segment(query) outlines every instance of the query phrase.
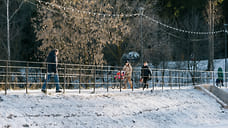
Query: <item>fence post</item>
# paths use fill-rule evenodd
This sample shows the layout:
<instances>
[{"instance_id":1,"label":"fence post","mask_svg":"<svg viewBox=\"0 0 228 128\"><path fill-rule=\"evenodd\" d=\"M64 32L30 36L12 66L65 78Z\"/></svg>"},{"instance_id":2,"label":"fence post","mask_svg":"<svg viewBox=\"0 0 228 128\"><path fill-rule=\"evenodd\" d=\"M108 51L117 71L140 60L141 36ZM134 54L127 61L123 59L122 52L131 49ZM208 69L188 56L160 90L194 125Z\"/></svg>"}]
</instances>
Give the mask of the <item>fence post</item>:
<instances>
[{"instance_id":1,"label":"fence post","mask_svg":"<svg viewBox=\"0 0 228 128\"><path fill-rule=\"evenodd\" d=\"M48 65L49 64L45 63L46 64L46 68L45 81L46 86L45 90L45 94L47 94L47 93L48 83L47 85L48 81L47 83L48 79Z\"/></svg>"},{"instance_id":2,"label":"fence post","mask_svg":"<svg viewBox=\"0 0 228 128\"><path fill-rule=\"evenodd\" d=\"M152 88L151 92L155 91L154 90L154 79L156 78L152 77L153 75L153 69L152 71L151 78Z\"/></svg>"},{"instance_id":3,"label":"fence post","mask_svg":"<svg viewBox=\"0 0 228 128\"><path fill-rule=\"evenodd\" d=\"M79 67L79 95L81 92L81 64Z\"/></svg>"},{"instance_id":4,"label":"fence post","mask_svg":"<svg viewBox=\"0 0 228 128\"><path fill-rule=\"evenodd\" d=\"M214 70L211 72L213 73L212 77L213 81L213 86L215 86L214 75Z\"/></svg>"},{"instance_id":5,"label":"fence post","mask_svg":"<svg viewBox=\"0 0 228 128\"><path fill-rule=\"evenodd\" d=\"M122 90L122 82L123 78L121 68L120 70L120 93Z\"/></svg>"},{"instance_id":6,"label":"fence post","mask_svg":"<svg viewBox=\"0 0 228 128\"><path fill-rule=\"evenodd\" d=\"M65 93L66 83L66 64L64 64L64 80L63 93Z\"/></svg>"},{"instance_id":7,"label":"fence post","mask_svg":"<svg viewBox=\"0 0 228 128\"><path fill-rule=\"evenodd\" d=\"M178 69L177 73L178 71L178 76L177 76L179 88L180 90L180 71Z\"/></svg>"},{"instance_id":8,"label":"fence post","mask_svg":"<svg viewBox=\"0 0 228 128\"><path fill-rule=\"evenodd\" d=\"M164 89L165 83L164 81L165 77L165 69L162 69L162 85Z\"/></svg>"},{"instance_id":9,"label":"fence post","mask_svg":"<svg viewBox=\"0 0 228 128\"><path fill-rule=\"evenodd\" d=\"M161 80L162 78L161 82L162 88L162 93L164 88L163 79L163 71L165 69L161 69L160 72L161 72L161 76L159 77L162 77Z\"/></svg>"},{"instance_id":10,"label":"fence post","mask_svg":"<svg viewBox=\"0 0 228 128\"><path fill-rule=\"evenodd\" d=\"M95 94L96 82L96 66L95 64L94 71L94 92Z\"/></svg>"},{"instance_id":11,"label":"fence post","mask_svg":"<svg viewBox=\"0 0 228 128\"><path fill-rule=\"evenodd\" d=\"M172 82L171 84L172 80L172 75L171 77L172 72L170 70L169 73L169 85L171 90L172 88Z\"/></svg>"},{"instance_id":12,"label":"fence post","mask_svg":"<svg viewBox=\"0 0 228 128\"><path fill-rule=\"evenodd\" d=\"M29 63L27 61L26 72L26 87L25 85L26 89L26 94L28 94L28 71Z\"/></svg>"},{"instance_id":13,"label":"fence post","mask_svg":"<svg viewBox=\"0 0 228 128\"><path fill-rule=\"evenodd\" d=\"M39 74L39 85L41 89L42 87L42 68L40 67L41 72Z\"/></svg>"},{"instance_id":14,"label":"fence post","mask_svg":"<svg viewBox=\"0 0 228 128\"><path fill-rule=\"evenodd\" d=\"M224 76L224 81L226 88L228 87L227 84L227 80L225 76ZM225 75L226 75L227 72L225 70Z\"/></svg>"},{"instance_id":15,"label":"fence post","mask_svg":"<svg viewBox=\"0 0 228 128\"><path fill-rule=\"evenodd\" d=\"M185 74L185 70L182 70L182 86L186 87L184 86L186 86L185 83L185 76L186 78Z\"/></svg>"},{"instance_id":16,"label":"fence post","mask_svg":"<svg viewBox=\"0 0 228 128\"><path fill-rule=\"evenodd\" d=\"M8 83L8 61L6 61L6 76L4 77L6 77L5 90L5 95L7 95L7 91Z\"/></svg>"},{"instance_id":17,"label":"fence post","mask_svg":"<svg viewBox=\"0 0 228 128\"><path fill-rule=\"evenodd\" d=\"M207 81L208 78L208 74L206 70L205 72L205 84L208 84L208 79Z\"/></svg>"},{"instance_id":18,"label":"fence post","mask_svg":"<svg viewBox=\"0 0 228 128\"><path fill-rule=\"evenodd\" d=\"M134 89L134 84L133 86L134 81L133 83L134 73L132 72L131 83L132 81L132 92ZM134 70L132 67L132 71ZM148 86L149 88L149 83ZM129 84L130 84L130 83L129 82Z\"/></svg>"},{"instance_id":19,"label":"fence post","mask_svg":"<svg viewBox=\"0 0 228 128\"><path fill-rule=\"evenodd\" d=\"M185 87L184 80L184 71L182 69L182 80L181 78L182 82L181 81L182 85L183 86Z\"/></svg>"},{"instance_id":20,"label":"fence post","mask_svg":"<svg viewBox=\"0 0 228 128\"><path fill-rule=\"evenodd\" d=\"M107 80L106 84L107 88L107 93L109 91L108 88L109 87L108 82L108 76L109 68L108 66L106 70L107 74L106 77L107 75Z\"/></svg>"}]
</instances>

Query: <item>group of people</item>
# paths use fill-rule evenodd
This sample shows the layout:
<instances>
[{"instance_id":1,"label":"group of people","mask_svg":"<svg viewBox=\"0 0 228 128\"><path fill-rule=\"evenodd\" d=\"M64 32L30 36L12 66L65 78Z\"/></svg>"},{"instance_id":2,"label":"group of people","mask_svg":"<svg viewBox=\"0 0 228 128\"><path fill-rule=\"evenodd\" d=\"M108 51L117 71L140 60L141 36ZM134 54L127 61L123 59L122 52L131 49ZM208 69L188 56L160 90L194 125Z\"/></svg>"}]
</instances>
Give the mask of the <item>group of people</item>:
<instances>
[{"instance_id":1,"label":"group of people","mask_svg":"<svg viewBox=\"0 0 228 128\"><path fill-rule=\"evenodd\" d=\"M58 67L58 62L57 55L59 54L59 50L57 49L53 49L48 55L47 60L46 62L48 63L47 68L47 73L45 78L44 83L41 90L42 92L46 93L46 86L52 75L54 78L56 86L56 93L58 93L63 92L60 90L59 81L58 72L57 65ZM123 68L124 74L124 88L127 88L127 81L130 85L131 89L133 89L132 78L132 67L128 60L126 62ZM151 74L152 75L147 62L144 62L144 64L141 69L141 80L140 80L143 84L143 89L147 87L148 89L148 84L147 82L150 78Z\"/></svg>"},{"instance_id":2,"label":"group of people","mask_svg":"<svg viewBox=\"0 0 228 128\"><path fill-rule=\"evenodd\" d=\"M151 77L152 75L151 71L148 65L147 61L146 60L141 68L141 77L140 82L143 83L143 90L149 86L147 82ZM124 89L128 88L127 87L127 81L130 85L131 89L133 89L132 78L132 67L130 63L128 62L130 61L126 61L125 66L124 64L123 71L125 72L124 77Z\"/></svg>"},{"instance_id":3,"label":"group of people","mask_svg":"<svg viewBox=\"0 0 228 128\"><path fill-rule=\"evenodd\" d=\"M52 75L53 76L56 84L56 93L58 93L63 92L60 90L59 81L58 72L57 65L58 67L58 62L57 55L59 54L59 50L57 49L55 49L51 51L48 56L47 59L48 66L47 67L47 73L45 78L44 83L41 90L42 92L46 93L46 86ZM126 90L127 86L127 81L130 85L131 89L133 89L132 78L132 67L128 60L126 62L123 68L124 76L121 72L121 78L124 78L124 87ZM141 77L140 82L143 83L143 90L146 88L148 88L148 85L147 81L151 78L152 74L147 62L145 61L142 67L141 68ZM220 83L223 87L223 72L221 67L219 68L218 69L218 78L216 79L216 83L217 87Z\"/></svg>"}]
</instances>

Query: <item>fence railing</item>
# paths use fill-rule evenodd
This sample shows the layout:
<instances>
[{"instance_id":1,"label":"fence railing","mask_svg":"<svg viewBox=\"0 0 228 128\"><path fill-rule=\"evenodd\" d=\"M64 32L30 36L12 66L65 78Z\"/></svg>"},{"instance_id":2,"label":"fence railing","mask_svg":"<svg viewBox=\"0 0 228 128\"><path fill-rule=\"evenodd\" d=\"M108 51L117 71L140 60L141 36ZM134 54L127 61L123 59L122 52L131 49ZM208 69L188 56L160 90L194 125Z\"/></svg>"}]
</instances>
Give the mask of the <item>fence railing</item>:
<instances>
[{"instance_id":1,"label":"fence railing","mask_svg":"<svg viewBox=\"0 0 228 128\"><path fill-rule=\"evenodd\" d=\"M59 83L65 93L67 89L77 90L80 94L82 90L91 89L92 92L95 92L97 88L103 88L108 91L115 88L121 91L124 83L124 79L117 77L117 73L122 71L122 67L112 66L92 65L70 64L59 63L58 66ZM6 95L8 89L18 90L25 89L27 94L30 90L37 89L41 89L42 85L47 74L47 62L36 62L16 61L12 61L0 60L0 90L4 90ZM218 72L208 71L179 70L169 69L159 69L151 68L152 74L148 82L149 86L153 91L155 87L160 87L162 88L167 87L171 89L174 87L180 88L184 86L192 86L198 84L215 84L216 74ZM134 89L142 88L144 86L140 83L141 73L141 67L133 67L132 80ZM47 89L55 88L55 82L51 79L48 83Z\"/></svg>"}]
</instances>

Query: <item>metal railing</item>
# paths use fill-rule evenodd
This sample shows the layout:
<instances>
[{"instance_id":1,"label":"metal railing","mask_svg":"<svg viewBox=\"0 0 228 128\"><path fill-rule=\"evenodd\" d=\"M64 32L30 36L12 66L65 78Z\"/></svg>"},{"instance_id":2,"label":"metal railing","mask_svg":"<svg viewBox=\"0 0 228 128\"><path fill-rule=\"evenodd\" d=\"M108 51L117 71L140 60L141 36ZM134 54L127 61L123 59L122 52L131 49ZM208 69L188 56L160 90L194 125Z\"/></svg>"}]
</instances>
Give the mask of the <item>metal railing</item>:
<instances>
[{"instance_id":1,"label":"metal railing","mask_svg":"<svg viewBox=\"0 0 228 128\"><path fill-rule=\"evenodd\" d=\"M97 88L103 88L108 91L115 88L122 90L123 84L124 79L115 78L118 72L122 70L122 67L113 66L93 65L69 64L59 63L58 66L59 83L64 92L66 92L66 89L76 90L80 93L84 90L93 89L90 91L95 92ZM16 61L12 61L0 60L0 90L4 90L6 95L8 89L16 90L25 89L28 94L29 90L37 89L41 89L43 82L44 84L45 75L47 75L47 62L38 62ZM208 71L199 71L185 70L163 69L159 69L151 68L152 74L148 82L149 86L153 91L157 87L163 88L167 87L171 89L174 87L178 87L179 89L184 86L192 86L198 84L214 84L216 79L215 74L218 72ZM132 80L134 89L142 88L144 86L140 82L141 67L133 67ZM51 79L48 83L47 87L48 89L55 88L55 82Z\"/></svg>"}]
</instances>

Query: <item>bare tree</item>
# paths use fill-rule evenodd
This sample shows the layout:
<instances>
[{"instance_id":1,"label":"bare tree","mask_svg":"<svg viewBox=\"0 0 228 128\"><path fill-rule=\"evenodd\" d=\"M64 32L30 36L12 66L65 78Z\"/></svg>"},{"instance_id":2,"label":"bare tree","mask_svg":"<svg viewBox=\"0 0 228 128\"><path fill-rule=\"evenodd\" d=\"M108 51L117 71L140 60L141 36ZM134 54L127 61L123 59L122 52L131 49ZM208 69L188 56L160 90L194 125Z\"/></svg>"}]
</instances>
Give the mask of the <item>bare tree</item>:
<instances>
[{"instance_id":1,"label":"bare tree","mask_svg":"<svg viewBox=\"0 0 228 128\"><path fill-rule=\"evenodd\" d=\"M208 24L209 28L208 27L209 32L214 32L215 30L215 26L220 22L222 17L221 12L221 7L218 6L224 1L218 0L209 0L208 3L207 7L206 5L206 10L205 14L206 20ZM209 71L213 71L214 69L213 58L214 60L214 34L209 34L208 36L209 40L208 53L209 51L208 65L208 69Z\"/></svg>"},{"instance_id":2,"label":"bare tree","mask_svg":"<svg viewBox=\"0 0 228 128\"><path fill-rule=\"evenodd\" d=\"M120 17L109 16L105 16L101 14L111 14L115 13L112 6L108 2L104 4L100 4L100 1L90 0L78 0L73 1L69 0L65 1L59 1L53 2L53 6L47 6L43 5L38 11L38 17L33 20L34 26L36 32L37 40L43 42L39 49L44 53L41 57L45 57L51 48L56 48L60 49L60 60L63 62L69 62L91 64L104 64L105 62L103 56L102 50L106 43L110 44L111 43L117 44L118 42L122 41L123 36L125 36L129 31L129 27L123 23L121 15ZM60 8L56 5L62 5L68 9Z\"/></svg>"},{"instance_id":3,"label":"bare tree","mask_svg":"<svg viewBox=\"0 0 228 128\"><path fill-rule=\"evenodd\" d=\"M32 7L28 4L26 4L24 0L19 0L9 1L4 0L0 1L0 35L1 33L0 40L0 47L1 53L0 58L3 59L19 59L24 57L20 56L25 52L24 49L25 43L23 42L27 36L24 31L28 31L27 30L21 31L27 26L29 26L28 23L31 16L33 12L30 7ZM8 16L7 14L8 11Z\"/></svg>"}]
</instances>

